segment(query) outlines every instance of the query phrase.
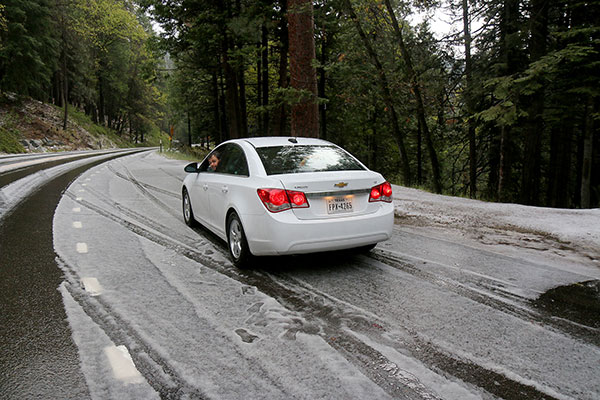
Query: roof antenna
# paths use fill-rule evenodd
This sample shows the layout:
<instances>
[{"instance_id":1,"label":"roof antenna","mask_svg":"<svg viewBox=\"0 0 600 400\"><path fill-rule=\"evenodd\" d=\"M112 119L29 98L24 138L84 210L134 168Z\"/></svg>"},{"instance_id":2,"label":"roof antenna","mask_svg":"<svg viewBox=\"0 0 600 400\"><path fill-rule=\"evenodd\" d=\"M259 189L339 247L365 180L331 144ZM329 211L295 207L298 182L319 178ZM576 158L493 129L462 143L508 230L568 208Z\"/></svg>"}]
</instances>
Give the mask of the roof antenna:
<instances>
[{"instance_id":1,"label":"roof antenna","mask_svg":"<svg viewBox=\"0 0 600 400\"><path fill-rule=\"evenodd\" d=\"M288 141L292 143L296 144L298 143L296 138L294 136L293 138L289 138Z\"/></svg>"}]
</instances>

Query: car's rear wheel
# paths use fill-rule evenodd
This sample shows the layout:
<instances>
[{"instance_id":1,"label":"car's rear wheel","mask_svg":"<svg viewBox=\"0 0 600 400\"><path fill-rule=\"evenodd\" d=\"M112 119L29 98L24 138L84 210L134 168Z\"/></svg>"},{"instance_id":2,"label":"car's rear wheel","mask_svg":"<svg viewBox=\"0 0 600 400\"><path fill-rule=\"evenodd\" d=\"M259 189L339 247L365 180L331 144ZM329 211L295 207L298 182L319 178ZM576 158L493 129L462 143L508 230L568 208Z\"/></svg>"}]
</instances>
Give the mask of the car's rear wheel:
<instances>
[{"instance_id":1,"label":"car's rear wheel","mask_svg":"<svg viewBox=\"0 0 600 400\"><path fill-rule=\"evenodd\" d=\"M184 220L187 225L191 227L197 226L197 222L194 218L194 216L190 199L187 189L184 188L182 195L182 202L183 214Z\"/></svg>"},{"instance_id":2,"label":"car's rear wheel","mask_svg":"<svg viewBox=\"0 0 600 400\"><path fill-rule=\"evenodd\" d=\"M242 224L237 214L233 212L229 216L227 222L227 229L228 249L234 265L239 268L243 268L248 266L252 256L250 252Z\"/></svg>"}]
</instances>

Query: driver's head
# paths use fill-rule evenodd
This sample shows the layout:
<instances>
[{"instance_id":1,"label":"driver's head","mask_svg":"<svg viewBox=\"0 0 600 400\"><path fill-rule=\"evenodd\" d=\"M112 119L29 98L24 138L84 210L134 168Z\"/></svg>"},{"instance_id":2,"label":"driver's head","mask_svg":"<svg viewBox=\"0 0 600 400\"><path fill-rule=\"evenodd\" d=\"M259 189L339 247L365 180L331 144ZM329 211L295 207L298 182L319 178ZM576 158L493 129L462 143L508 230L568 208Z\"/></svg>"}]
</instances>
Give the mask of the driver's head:
<instances>
[{"instance_id":1,"label":"driver's head","mask_svg":"<svg viewBox=\"0 0 600 400\"><path fill-rule=\"evenodd\" d=\"M219 154L215 152L210 156L208 160L209 164L209 168L213 171L215 171L220 161Z\"/></svg>"}]
</instances>

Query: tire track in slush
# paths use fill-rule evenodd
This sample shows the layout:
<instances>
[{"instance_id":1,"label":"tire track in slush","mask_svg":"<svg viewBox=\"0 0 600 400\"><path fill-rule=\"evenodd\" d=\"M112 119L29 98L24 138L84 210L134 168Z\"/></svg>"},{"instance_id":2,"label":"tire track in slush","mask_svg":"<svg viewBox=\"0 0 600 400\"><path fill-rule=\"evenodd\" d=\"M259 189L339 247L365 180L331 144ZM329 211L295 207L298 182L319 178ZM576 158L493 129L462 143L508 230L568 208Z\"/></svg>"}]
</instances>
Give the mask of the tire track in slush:
<instances>
[{"instance_id":1,"label":"tire track in slush","mask_svg":"<svg viewBox=\"0 0 600 400\"><path fill-rule=\"evenodd\" d=\"M395 269L403 271L437 286L484 305L527 322L533 321L563 335L600 347L600 330L561 318L557 318L551 314L544 311L540 312L533 308L531 301L523 297L497 290L496 282L492 279L480 277L476 280L467 281L466 283L471 283L495 294L495 296L489 295L478 289L447 277L434 274L418 268L409 262L388 251L378 249L370 253L369 257Z\"/></svg>"},{"instance_id":2,"label":"tire track in slush","mask_svg":"<svg viewBox=\"0 0 600 400\"><path fill-rule=\"evenodd\" d=\"M138 370L158 394L164 399L178 399L188 396L195 399L204 399L208 398L198 388L190 385L174 371L172 367L138 335L134 328L127 323L111 306L98 297L90 296L79 284L80 278L73 268L61 258L57 257L57 263L65 273L66 283L65 287L72 297L96 325L100 327L115 345L122 344L126 346Z\"/></svg>"},{"instance_id":3,"label":"tire track in slush","mask_svg":"<svg viewBox=\"0 0 600 400\"><path fill-rule=\"evenodd\" d=\"M61 258L60 262L69 276L69 284L67 289L75 300L98 326L116 343L125 343L136 365L140 365L140 372L159 394L164 398L172 399L185 398L202 399L207 397L198 388L187 382L184 378L177 374L169 362L162 357L137 333L136 329L123 318L107 303L100 298L90 296L78 283L81 279L72 267ZM206 257L190 245L173 240L156 233L134 222L126 221L120 216L82 199L77 199L78 204L99 215L120 224L131 232L178 253L186 252L195 254L196 261L204 264L210 262L214 265L219 263ZM195 309L194 305L185 296L163 273L157 265L153 264L166 283L184 299L191 307ZM270 386L282 388L277 382L271 381ZM249 364L257 369L261 367L247 359ZM67 196L73 199L77 197L68 191ZM163 379L166 373L172 380ZM243 359L244 355L238 352L238 357ZM269 376L263 370L262 376ZM163 227L165 231L169 228Z\"/></svg>"},{"instance_id":4,"label":"tire track in slush","mask_svg":"<svg viewBox=\"0 0 600 400\"><path fill-rule=\"evenodd\" d=\"M259 271L239 271L228 264L220 263L184 243L172 239L177 234L166 227L156 223L154 229L162 234L157 235L134 223L124 221L122 218L82 200L83 205L98 213L123 225L133 232L166 247L179 252L186 257L244 284L256 287L264 293L276 299L290 310L300 313L309 321L314 321L321 331L317 332L309 325L307 333L319 334L321 337L374 382L391 395L411 398L437 398L434 394L427 391L419 381L403 382L399 380L404 374L390 373L389 365L394 365L382 354L342 329L347 318L334 317L337 315L347 315L347 305L336 299L339 304L332 308L337 312L324 312L322 295L310 289L299 290L297 283L291 287L264 275ZM420 340L416 334L408 332L413 342L408 346L400 346L403 352L408 352L433 370L441 370L446 374L476 385L489 392L504 398L521 398L525 393L530 399L554 398L532 387L510 379L502 375L467 361L460 360L431 345ZM388 341L381 336L383 332L371 329L373 318L364 309L356 311L365 315L355 317L348 326L354 330L372 336L376 334L381 342ZM388 324L375 316L377 321L375 326L384 326ZM147 197L152 201L160 201L154 195ZM222 253L222 244L215 248ZM421 349L418 353L414 353L411 348ZM398 348L398 343L392 343L394 348ZM417 389L408 390L407 385ZM140 190L145 195L148 190ZM295 331L302 331L302 326ZM321 299L316 301L310 299Z\"/></svg>"}]
</instances>

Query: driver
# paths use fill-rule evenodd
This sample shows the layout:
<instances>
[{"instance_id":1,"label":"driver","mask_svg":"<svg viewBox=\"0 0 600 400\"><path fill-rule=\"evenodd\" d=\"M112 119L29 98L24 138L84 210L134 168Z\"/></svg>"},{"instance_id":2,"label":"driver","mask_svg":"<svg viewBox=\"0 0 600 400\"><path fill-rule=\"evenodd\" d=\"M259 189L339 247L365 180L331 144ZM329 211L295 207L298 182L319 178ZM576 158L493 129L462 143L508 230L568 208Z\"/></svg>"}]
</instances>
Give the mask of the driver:
<instances>
[{"instance_id":1,"label":"driver","mask_svg":"<svg viewBox=\"0 0 600 400\"><path fill-rule=\"evenodd\" d=\"M208 171L211 172L215 172L220 161L220 154L219 152L215 152L213 153L212 153L208 160L209 164L208 167Z\"/></svg>"}]
</instances>

